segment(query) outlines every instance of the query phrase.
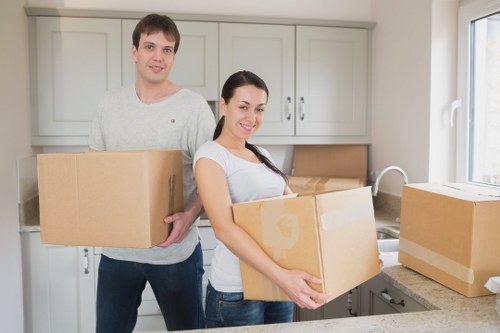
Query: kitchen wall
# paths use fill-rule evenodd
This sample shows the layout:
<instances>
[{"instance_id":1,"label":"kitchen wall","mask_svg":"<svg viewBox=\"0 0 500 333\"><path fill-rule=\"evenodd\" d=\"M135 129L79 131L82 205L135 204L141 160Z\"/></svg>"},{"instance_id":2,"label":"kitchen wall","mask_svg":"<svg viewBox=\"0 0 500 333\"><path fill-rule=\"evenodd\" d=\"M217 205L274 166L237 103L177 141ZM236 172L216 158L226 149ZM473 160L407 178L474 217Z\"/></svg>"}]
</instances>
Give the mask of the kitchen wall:
<instances>
[{"instance_id":1,"label":"kitchen wall","mask_svg":"<svg viewBox=\"0 0 500 333\"><path fill-rule=\"evenodd\" d=\"M23 332L21 259L19 243L15 160L35 153L30 146L27 44L27 25L23 7L55 7L188 13L307 18L334 20L374 21L378 24L373 31L372 132L373 136L370 159L370 168L374 174L388 164L398 164L407 171L411 182L453 178L454 132L441 121L447 110L447 105L454 97L456 8L458 0L311 0L306 2L301 0L255 0L251 2L238 0L191 0L175 1L153 0L139 2L131 0L3 0L0 13L0 34L4 50L1 54L0 109L1 160L0 167L0 264L2 268L0 276L0 330L8 332ZM401 189L401 179L396 175L387 175L380 189L398 196ZM289 149L285 147L276 153L278 160L289 163Z\"/></svg>"},{"instance_id":2,"label":"kitchen wall","mask_svg":"<svg viewBox=\"0 0 500 333\"><path fill-rule=\"evenodd\" d=\"M373 69L372 90L372 141L369 166L372 178L386 166L392 164L400 165L407 173L411 182L435 182L454 181L455 173L455 128L451 128L449 122L449 106L456 97L456 39L458 0L373 0L374 20L377 24L373 32L373 46L372 65ZM401 195L401 176L396 173L385 175L380 190L397 196Z\"/></svg>"},{"instance_id":3,"label":"kitchen wall","mask_svg":"<svg viewBox=\"0 0 500 333\"><path fill-rule=\"evenodd\" d=\"M25 1L19 0L3 0L0 6L0 39L2 43L2 52L0 52L0 158L0 302L0 332L23 332L23 314L20 241L18 223L16 160L33 154L30 144L30 122L29 113L27 41L27 22L23 7Z\"/></svg>"}]
</instances>

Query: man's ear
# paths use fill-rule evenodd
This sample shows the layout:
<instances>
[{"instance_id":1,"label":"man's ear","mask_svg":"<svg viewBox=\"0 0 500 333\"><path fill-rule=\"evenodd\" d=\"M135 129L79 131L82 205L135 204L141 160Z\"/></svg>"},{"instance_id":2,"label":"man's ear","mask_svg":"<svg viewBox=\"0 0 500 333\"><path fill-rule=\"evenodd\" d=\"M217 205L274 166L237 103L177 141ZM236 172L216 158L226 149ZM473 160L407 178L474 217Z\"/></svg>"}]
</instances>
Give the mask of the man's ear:
<instances>
[{"instance_id":1,"label":"man's ear","mask_svg":"<svg viewBox=\"0 0 500 333\"><path fill-rule=\"evenodd\" d=\"M131 51L131 55L134 62L135 63L137 63L137 48L133 45L132 44Z\"/></svg>"}]
</instances>

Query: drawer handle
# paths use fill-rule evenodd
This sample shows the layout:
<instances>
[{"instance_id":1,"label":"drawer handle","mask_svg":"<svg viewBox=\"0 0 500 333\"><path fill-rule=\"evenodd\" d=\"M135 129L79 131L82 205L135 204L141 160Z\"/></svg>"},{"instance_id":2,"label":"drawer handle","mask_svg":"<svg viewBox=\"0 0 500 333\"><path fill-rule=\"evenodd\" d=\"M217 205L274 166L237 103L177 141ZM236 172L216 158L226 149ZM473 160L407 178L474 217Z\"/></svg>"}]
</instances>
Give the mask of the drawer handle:
<instances>
[{"instance_id":1,"label":"drawer handle","mask_svg":"<svg viewBox=\"0 0 500 333\"><path fill-rule=\"evenodd\" d=\"M381 296L387 301L392 304L399 305L403 307L405 307L405 303L404 299L402 299L398 302L396 302L392 296L389 293L387 289L383 289L385 290L381 291Z\"/></svg>"}]
</instances>

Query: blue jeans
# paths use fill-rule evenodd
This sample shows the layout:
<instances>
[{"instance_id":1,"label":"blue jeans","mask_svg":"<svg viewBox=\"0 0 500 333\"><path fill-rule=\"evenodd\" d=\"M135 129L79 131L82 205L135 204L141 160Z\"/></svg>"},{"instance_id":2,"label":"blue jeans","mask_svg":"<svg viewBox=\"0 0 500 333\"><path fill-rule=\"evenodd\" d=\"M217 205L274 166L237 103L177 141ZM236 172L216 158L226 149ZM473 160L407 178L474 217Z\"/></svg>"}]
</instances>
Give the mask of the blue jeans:
<instances>
[{"instance_id":1,"label":"blue jeans","mask_svg":"<svg viewBox=\"0 0 500 333\"><path fill-rule=\"evenodd\" d=\"M164 318L165 323L168 330L180 330L205 328L205 320L203 310L202 292L203 260L201 247L199 243L189 258L182 262L170 265L156 265L117 260L102 255L99 267L98 277L96 313L97 317L96 333L133 332L137 319L137 310L141 303L141 296L147 280L151 286Z\"/></svg>"},{"instance_id":2,"label":"blue jeans","mask_svg":"<svg viewBox=\"0 0 500 333\"><path fill-rule=\"evenodd\" d=\"M243 293L237 292L220 292L214 289L210 282L207 287L205 314L208 328L254 325L293 322L293 312L294 304L291 302L274 302L247 300L243 300Z\"/></svg>"}]
</instances>

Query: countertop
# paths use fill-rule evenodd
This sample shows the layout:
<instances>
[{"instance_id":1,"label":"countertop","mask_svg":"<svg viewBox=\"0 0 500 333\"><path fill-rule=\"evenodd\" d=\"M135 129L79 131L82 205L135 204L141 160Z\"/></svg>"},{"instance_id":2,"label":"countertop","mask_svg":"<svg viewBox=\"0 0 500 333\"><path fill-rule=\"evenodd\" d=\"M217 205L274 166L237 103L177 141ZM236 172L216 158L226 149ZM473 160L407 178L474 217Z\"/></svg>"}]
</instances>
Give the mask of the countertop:
<instances>
[{"instance_id":1,"label":"countertop","mask_svg":"<svg viewBox=\"0 0 500 333\"><path fill-rule=\"evenodd\" d=\"M397 252L387 252L380 255L386 265L379 275L384 279L426 307L431 310L419 312L333 319L281 324L239 327L220 329L193 330L188 332L208 333L215 332L279 333L342 332L348 333L357 332L485 332L500 332L500 317L495 310L495 296L487 296L468 298L397 263Z\"/></svg>"}]
</instances>

